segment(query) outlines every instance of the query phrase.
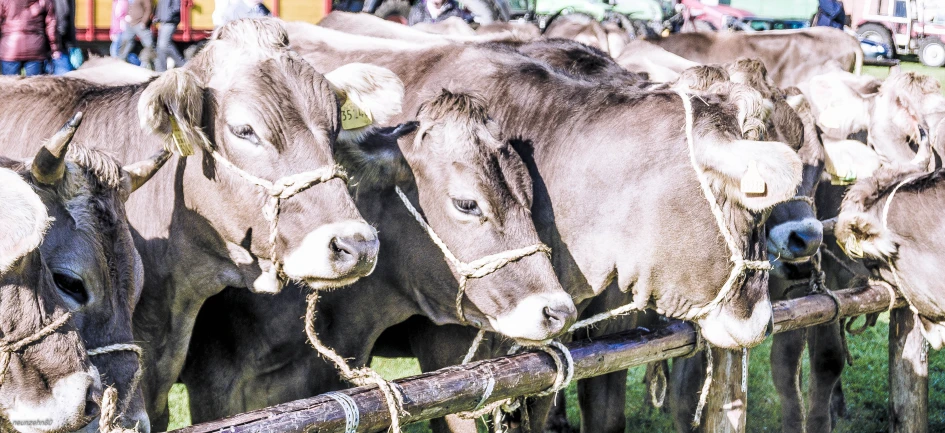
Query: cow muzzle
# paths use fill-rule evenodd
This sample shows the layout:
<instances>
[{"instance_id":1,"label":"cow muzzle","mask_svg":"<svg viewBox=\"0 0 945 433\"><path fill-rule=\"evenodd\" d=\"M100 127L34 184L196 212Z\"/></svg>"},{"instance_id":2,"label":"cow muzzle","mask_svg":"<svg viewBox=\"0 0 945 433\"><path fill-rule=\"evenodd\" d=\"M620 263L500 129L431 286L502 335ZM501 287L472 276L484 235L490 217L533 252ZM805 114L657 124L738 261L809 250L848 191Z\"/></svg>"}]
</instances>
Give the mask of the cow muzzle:
<instances>
[{"instance_id":1,"label":"cow muzzle","mask_svg":"<svg viewBox=\"0 0 945 433\"><path fill-rule=\"evenodd\" d=\"M770 300L766 299L755 304L747 317L734 312L730 305L712 310L706 317L698 320L701 330L701 335L713 346L729 349L734 349L744 347L751 347L761 343L769 332L773 314Z\"/></svg>"},{"instance_id":2,"label":"cow muzzle","mask_svg":"<svg viewBox=\"0 0 945 433\"><path fill-rule=\"evenodd\" d=\"M283 266L283 271L287 277L304 282L314 289L326 289L348 285L372 273L376 265L380 242L375 229L363 221L349 221L324 225L306 235L301 244L286 255Z\"/></svg>"},{"instance_id":3,"label":"cow muzzle","mask_svg":"<svg viewBox=\"0 0 945 433\"><path fill-rule=\"evenodd\" d=\"M531 295L521 300L510 312L494 317L488 317L489 322L495 331L513 339L520 344L526 346L540 345L565 332L574 322L577 316L576 308L570 296L563 292L557 293Z\"/></svg>"},{"instance_id":4,"label":"cow muzzle","mask_svg":"<svg viewBox=\"0 0 945 433\"><path fill-rule=\"evenodd\" d=\"M16 402L8 411L8 418L18 431L25 433L41 433L77 430L92 417L98 417L100 409L96 401L99 400L102 392L97 369L93 365L88 372L75 373L58 380L52 384L49 396L36 404L30 404L20 401Z\"/></svg>"},{"instance_id":5,"label":"cow muzzle","mask_svg":"<svg viewBox=\"0 0 945 433\"><path fill-rule=\"evenodd\" d=\"M767 243L768 255L770 259L791 263L806 262L817 252L823 242L823 225L818 219L810 217L795 221L786 221L772 228L768 234Z\"/></svg>"}]
</instances>

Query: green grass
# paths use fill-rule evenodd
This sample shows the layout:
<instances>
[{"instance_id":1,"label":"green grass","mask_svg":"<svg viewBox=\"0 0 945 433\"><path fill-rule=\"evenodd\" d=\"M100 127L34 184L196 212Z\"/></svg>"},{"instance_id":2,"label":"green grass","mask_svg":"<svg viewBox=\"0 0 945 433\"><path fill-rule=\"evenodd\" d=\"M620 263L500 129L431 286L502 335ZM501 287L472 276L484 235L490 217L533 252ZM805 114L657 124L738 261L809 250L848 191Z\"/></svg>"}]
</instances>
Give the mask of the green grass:
<instances>
[{"instance_id":1,"label":"green grass","mask_svg":"<svg viewBox=\"0 0 945 433\"><path fill-rule=\"evenodd\" d=\"M845 369L842 380L847 401L848 417L838 422L837 433L869 433L886 431L888 398L887 363L888 316L884 315L877 326L858 336L848 336L848 343L856 364ZM780 424L780 405L771 380L769 363L770 345L769 341L752 350L749 365L749 398L747 431L752 432L778 432ZM629 425L635 427L630 431L673 432L671 421L668 417L644 404L643 366L629 370L627 386L628 394L626 411ZM936 351L929 354L930 388L929 417L930 431L945 431L945 354ZM173 387L169 396L171 429L190 425L187 391L183 385L178 384ZM373 365L385 378L392 379L418 374L420 370L416 360L375 358ZM913 61L902 61L902 71L915 71L927 74L945 83L945 68L929 68ZM573 385L566 390L568 417L573 425L578 425L579 415L576 406L576 391ZM864 73L882 78L888 76L888 67L864 67ZM406 433L430 433L427 423L420 423L404 428ZM804 378L808 377L809 367L805 355Z\"/></svg>"}]
</instances>

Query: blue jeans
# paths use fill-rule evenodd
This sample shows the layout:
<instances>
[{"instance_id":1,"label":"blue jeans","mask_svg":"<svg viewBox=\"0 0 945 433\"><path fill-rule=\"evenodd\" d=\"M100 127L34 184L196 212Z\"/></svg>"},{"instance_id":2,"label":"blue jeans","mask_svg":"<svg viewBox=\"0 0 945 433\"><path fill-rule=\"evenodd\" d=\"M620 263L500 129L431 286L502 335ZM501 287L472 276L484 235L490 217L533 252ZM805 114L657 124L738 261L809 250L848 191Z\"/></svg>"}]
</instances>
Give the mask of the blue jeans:
<instances>
[{"instance_id":1,"label":"blue jeans","mask_svg":"<svg viewBox=\"0 0 945 433\"><path fill-rule=\"evenodd\" d=\"M47 63L47 73L58 75L63 75L68 72L75 70L74 69L70 61L69 54L67 53L61 53L60 59L53 59Z\"/></svg>"},{"instance_id":2,"label":"blue jeans","mask_svg":"<svg viewBox=\"0 0 945 433\"><path fill-rule=\"evenodd\" d=\"M23 62L15 61L0 61L0 67L2 67L2 75L20 75L21 69L25 71L25 76L32 76L41 75L44 71L44 61L27 61Z\"/></svg>"}]
</instances>

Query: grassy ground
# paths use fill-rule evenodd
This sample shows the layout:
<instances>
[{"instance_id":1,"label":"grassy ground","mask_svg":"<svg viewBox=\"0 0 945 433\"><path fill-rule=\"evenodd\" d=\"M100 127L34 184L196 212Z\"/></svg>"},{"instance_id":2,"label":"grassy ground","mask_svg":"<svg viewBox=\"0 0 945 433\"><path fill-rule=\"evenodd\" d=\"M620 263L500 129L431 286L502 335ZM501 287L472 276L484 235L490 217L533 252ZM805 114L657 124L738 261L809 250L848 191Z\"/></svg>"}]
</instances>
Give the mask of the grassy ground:
<instances>
[{"instance_id":1,"label":"grassy ground","mask_svg":"<svg viewBox=\"0 0 945 433\"><path fill-rule=\"evenodd\" d=\"M848 342L856 364L845 369L842 379L848 407L848 418L838 421L837 433L869 433L886 431L888 398L887 359L888 318L885 314L876 327L859 336L850 336ZM777 432L780 425L780 405L771 381L769 363L770 345L769 341L751 351L749 369L748 432ZM643 366L630 370L627 384L628 396L626 411L629 425L634 426L632 431L665 432L673 431L669 417L644 405ZM945 353L935 352L929 354L930 386L929 418L930 431L945 432ZM174 386L169 397L171 412L171 429L190 425L187 390L179 384ZM378 358L373 365L385 378L392 379L419 373L419 366L414 359L388 359ZM945 68L928 68L918 63L903 61L902 71L916 71L930 75L945 83ZM575 388L573 384L567 391L568 401L568 415L573 426L578 424L579 415L576 409ZM888 74L888 68L864 67L864 73L882 78ZM428 433L429 429L425 422L405 428L407 433ZM804 378L808 375L809 368L805 357Z\"/></svg>"}]
</instances>

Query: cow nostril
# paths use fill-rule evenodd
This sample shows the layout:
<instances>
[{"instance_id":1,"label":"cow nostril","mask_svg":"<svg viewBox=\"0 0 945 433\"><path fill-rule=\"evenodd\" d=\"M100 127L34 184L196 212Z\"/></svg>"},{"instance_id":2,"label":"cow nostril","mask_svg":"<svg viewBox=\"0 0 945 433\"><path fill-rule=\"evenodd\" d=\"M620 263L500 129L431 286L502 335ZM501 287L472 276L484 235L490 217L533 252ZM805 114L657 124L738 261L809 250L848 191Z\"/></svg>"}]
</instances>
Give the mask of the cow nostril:
<instances>
[{"instance_id":1,"label":"cow nostril","mask_svg":"<svg viewBox=\"0 0 945 433\"><path fill-rule=\"evenodd\" d=\"M791 232L788 239L788 249L793 253L795 257L802 257L808 255L807 252L809 244L804 238L795 232Z\"/></svg>"},{"instance_id":2,"label":"cow nostril","mask_svg":"<svg viewBox=\"0 0 945 433\"><path fill-rule=\"evenodd\" d=\"M85 406L84 415L89 418L97 418L100 413L100 408L99 404L95 401L96 391L91 387L90 387L86 398L86 402Z\"/></svg>"},{"instance_id":3,"label":"cow nostril","mask_svg":"<svg viewBox=\"0 0 945 433\"><path fill-rule=\"evenodd\" d=\"M351 246L345 240L336 237L331 240L329 244L329 247L334 254L341 255L343 254L348 255L355 255L355 254Z\"/></svg>"}]
</instances>

